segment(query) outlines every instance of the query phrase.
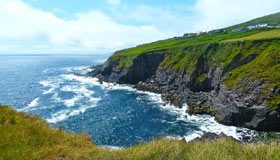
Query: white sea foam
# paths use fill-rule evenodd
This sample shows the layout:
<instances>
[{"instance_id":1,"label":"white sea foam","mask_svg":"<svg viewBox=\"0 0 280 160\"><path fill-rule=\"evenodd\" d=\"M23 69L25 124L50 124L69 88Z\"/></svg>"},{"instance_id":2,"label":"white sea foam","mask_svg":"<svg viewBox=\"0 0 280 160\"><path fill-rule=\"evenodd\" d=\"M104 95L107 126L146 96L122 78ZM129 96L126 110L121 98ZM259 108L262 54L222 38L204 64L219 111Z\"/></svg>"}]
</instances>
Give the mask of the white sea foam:
<instances>
[{"instance_id":1,"label":"white sea foam","mask_svg":"<svg viewBox=\"0 0 280 160\"><path fill-rule=\"evenodd\" d=\"M137 91L136 89L131 86L127 85L122 85L114 83L110 83L104 82L100 83L97 78L88 77L75 75L73 74L62 75L67 80L77 81L81 83L81 84L85 84L97 86L101 87L104 90L124 90L133 91Z\"/></svg>"},{"instance_id":2,"label":"white sea foam","mask_svg":"<svg viewBox=\"0 0 280 160\"><path fill-rule=\"evenodd\" d=\"M67 86L63 86L61 89L61 91L68 92L72 92L78 94L83 95L87 97L91 97L92 96L94 92L90 90L88 90L85 86L73 85L65 85Z\"/></svg>"},{"instance_id":3,"label":"white sea foam","mask_svg":"<svg viewBox=\"0 0 280 160\"><path fill-rule=\"evenodd\" d=\"M72 74L65 74L67 75L62 75L63 78L67 80L77 81L83 84L89 84L96 85L100 85L100 83L99 83L97 78L93 78L89 77L80 76Z\"/></svg>"},{"instance_id":4,"label":"white sea foam","mask_svg":"<svg viewBox=\"0 0 280 160\"><path fill-rule=\"evenodd\" d=\"M125 149L123 147L113 146L105 145L103 145L98 147L111 150L120 150Z\"/></svg>"},{"instance_id":5,"label":"white sea foam","mask_svg":"<svg viewBox=\"0 0 280 160\"><path fill-rule=\"evenodd\" d=\"M201 137L203 134L202 132L198 131L194 131L189 135L187 135L182 138L187 142L188 142L197 138Z\"/></svg>"},{"instance_id":6,"label":"white sea foam","mask_svg":"<svg viewBox=\"0 0 280 160\"><path fill-rule=\"evenodd\" d=\"M39 98L35 98L33 101L28 104L28 108L30 108L35 107L39 105Z\"/></svg>"},{"instance_id":7,"label":"white sea foam","mask_svg":"<svg viewBox=\"0 0 280 160\"><path fill-rule=\"evenodd\" d=\"M50 78L49 80L45 80L38 82L42 85L43 85L44 88L49 88L47 89L43 92L43 95L51 94L54 93L55 89L56 89L58 88L60 83L62 83L62 80L58 79L52 79Z\"/></svg>"},{"instance_id":8,"label":"white sea foam","mask_svg":"<svg viewBox=\"0 0 280 160\"><path fill-rule=\"evenodd\" d=\"M194 132L183 137L185 141L189 141L202 136L203 134L208 132L212 133L219 134L223 133L236 139L240 140L242 139L242 135L246 133L246 134L251 133L251 136L255 135L254 131L249 132L251 131L248 129L235 127L233 126L227 126L220 124L215 121L214 117L207 115L191 115L187 113L188 107L185 103L182 108L178 108L170 104L166 104L162 99L160 94L155 93L138 91L140 93L146 94L151 101L155 103L159 104L160 108L173 114L175 114L178 116L177 120L179 121L183 121L194 124L195 125L199 127L200 131L192 131Z\"/></svg>"},{"instance_id":9,"label":"white sea foam","mask_svg":"<svg viewBox=\"0 0 280 160\"><path fill-rule=\"evenodd\" d=\"M69 78L74 79L81 82L82 83L91 83L95 85L99 85L102 88L106 90L123 90L134 91L143 94L147 95L147 96L151 102L159 104L160 108L178 116L177 120L180 121L185 121L189 123L191 123L199 127L200 131L194 131L194 132L183 137L186 141L189 141L198 137L201 137L204 133L208 132L218 134L224 133L225 134L239 140L242 138L242 134L248 133L250 130L244 128L240 128L231 126L226 126L218 123L213 119L215 118L208 115L191 115L187 113L188 106L186 104L181 108L177 108L174 106L163 101L160 94L152 93L153 92L139 91L137 90L131 86L125 85L121 85L110 83L99 83L97 78L84 77L73 75L69 75L68 79ZM251 134L253 135L254 133L252 130ZM138 100L142 99L140 98L138 97Z\"/></svg>"},{"instance_id":10,"label":"white sea foam","mask_svg":"<svg viewBox=\"0 0 280 160\"><path fill-rule=\"evenodd\" d=\"M43 95L45 95L53 93L55 90L55 88L51 88L43 92Z\"/></svg>"},{"instance_id":11,"label":"white sea foam","mask_svg":"<svg viewBox=\"0 0 280 160\"><path fill-rule=\"evenodd\" d=\"M75 105L78 101L82 99L82 97L80 96L75 96L74 98L70 99L64 100L64 105L67 105L65 106L70 107L75 106Z\"/></svg>"},{"instance_id":12,"label":"white sea foam","mask_svg":"<svg viewBox=\"0 0 280 160\"><path fill-rule=\"evenodd\" d=\"M74 67L66 67L62 69L69 73L78 72L82 74L85 74L94 70L90 67L88 66L78 66Z\"/></svg>"},{"instance_id":13,"label":"white sea foam","mask_svg":"<svg viewBox=\"0 0 280 160\"><path fill-rule=\"evenodd\" d=\"M217 134L223 133L227 135L227 136L231 136L237 139L241 139L243 133L250 131L247 129L228 126L225 126L216 122L213 117L206 115L190 115L186 112L189 106L185 105L180 109L170 104L166 104L162 99L160 94L153 93L149 92L139 91L132 87L133 86L115 84L113 83L100 83L97 78L93 78L89 77L79 76L73 74L61 75L62 81L66 80L75 81L79 82L78 86L72 85L67 85L62 87L61 90L67 92L72 92L77 94L77 96L71 99L67 100L63 100L56 94L53 95L53 98L60 102L64 102L65 106L72 107L76 103L82 99L81 97L87 97L91 103L90 107L81 106L80 108L73 110L69 109L63 110L52 115L52 117L46 120L50 123L55 123L63 121L71 117L85 112L89 108L93 108L100 99L93 97L93 91L88 90L85 86L97 86L101 87L104 91L115 90L124 90L136 92L147 95L148 99L153 103L157 103L160 107L162 109L178 116L177 121L185 121L199 127L200 131L193 131L192 133L188 133L183 137L175 137L181 139L185 139L185 141L189 141L202 136L204 133L209 132ZM48 82L50 81L42 81L41 84L45 86L50 86L54 87L53 83ZM142 98L137 97L138 101ZM78 69L87 69L82 67ZM252 135L255 133L251 131Z\"/></svg>"},{"instance_id":14,"label":"white sea foam","mask_svg":"<svg viewBox=\"0 0 280 160\"><path fill-rule=\"evenodd\" d=\"M68 109L60 111L52 115L51 118L46 119L47 122L50 123L56 123L67 120L69 118L73 116L80 115L78 114L83 114L87 109L95 107L97 103L100 99L101 98L95 98L94 101L92 97L92 102L94 102L93 104L79 107L78 109Z\"/></svg>"},{"instance_id":15,"label":"white sea foam","mask_svg":"<svg viewBox=\"0 0 280 160\"><path fill-rule=\"evenodd\" d=\"M47 87L51 86L51 85L50 81L46 80L41 81L39 83L45 87Z\"/></svg>"},{"instance_id":16,"label":"white sea foam","mask_svg":"<svg viewBox=\"0 0 280 160\"><path fill-rule=\"evenodd\" d=\"M47 73L49 70L50 69L46 69L42 71L43 73Z\"/></svg>"}]
</instances>

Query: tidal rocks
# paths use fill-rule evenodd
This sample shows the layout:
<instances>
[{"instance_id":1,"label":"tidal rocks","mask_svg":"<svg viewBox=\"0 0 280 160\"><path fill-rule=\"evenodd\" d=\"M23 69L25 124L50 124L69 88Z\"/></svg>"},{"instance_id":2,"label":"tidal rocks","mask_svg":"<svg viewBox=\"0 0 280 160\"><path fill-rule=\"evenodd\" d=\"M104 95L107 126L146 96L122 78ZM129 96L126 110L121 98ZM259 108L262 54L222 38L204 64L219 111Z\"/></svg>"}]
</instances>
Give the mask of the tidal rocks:
<instances>
[{"instance_id":1,"label":"tidal rocks","mask_svg":"<svg viewBox=\"0 0 280 160\"><path fill-rule=\"evenodd\" d=\"M219 134L211 133L207 132L209 133L205 133L200 137L193 140L191 141L195 141L208 140L215 140L225 138L230 139L234 141L237 141L235 138L228 136L224 133L223 132Z\"/></svg>"}]
</instances>

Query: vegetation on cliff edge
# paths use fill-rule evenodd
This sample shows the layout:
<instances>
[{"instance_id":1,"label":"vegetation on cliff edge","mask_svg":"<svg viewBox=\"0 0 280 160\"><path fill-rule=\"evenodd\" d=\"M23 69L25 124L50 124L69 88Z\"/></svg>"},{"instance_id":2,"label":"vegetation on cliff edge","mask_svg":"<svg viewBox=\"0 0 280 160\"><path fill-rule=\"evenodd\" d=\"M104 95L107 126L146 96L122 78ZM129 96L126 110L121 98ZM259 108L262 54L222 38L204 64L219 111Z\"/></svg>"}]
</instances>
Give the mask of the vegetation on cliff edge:
<instances>
[{"instance_id":1,"label":"vegetation on cliff edge","mask_svg":"<svg viewBox=\"0 0 280 160\"><path fill-rule=\"evenodd\" d=\"M214 69L218 67L222 68L227 79L223 80L223 82L227 87L236 89L242 92L244 85L250 81L250 79L264 82L264 84L260 90L260 95L269 101L268 102L267 106L275 110L280 109L280 102L279 95L270 92L280 87L280 82L280 28L280 12L272 15L261 17L248 22L223 29L195 34L186 34L181 37L177 37L138 46L131 48L118 51L110 57L118 62L118 67L122 69L127 69L131 67L135 58L142 54L164 54L165 58L161 64L160 67L169 72L177 74L177 73L198 74L197 78L197 82L201 83L207 79L207 71L200 71L198 67L203 65L210 69ZM203 60L207 61L204 65Z\"/></svg>"}]
</instances>

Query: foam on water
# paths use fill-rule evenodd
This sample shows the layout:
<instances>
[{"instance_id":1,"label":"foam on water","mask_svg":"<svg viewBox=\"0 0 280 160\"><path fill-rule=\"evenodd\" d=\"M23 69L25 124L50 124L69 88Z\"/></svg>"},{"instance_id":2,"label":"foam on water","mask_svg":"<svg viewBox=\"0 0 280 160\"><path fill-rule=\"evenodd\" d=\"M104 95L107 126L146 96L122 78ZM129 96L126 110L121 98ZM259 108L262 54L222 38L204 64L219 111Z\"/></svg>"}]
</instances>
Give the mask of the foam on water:
<instances>
[{"instance_id":1,"label":"foam on water","mask_svg":"<svg viewBox=\"0 0 280 160\"><path fill-rule=\"evenodd\" d=\"M178 137L176 138L180 139L184 138L187 141L189 141L202 136L205 133L212 133L219 134L223 133L228 136L230 136L238 140L242 140L243 135L255 136L255 132L245 128L240 128L232 126L227 126L217 123L214 119L214 117L207 115L191 115L187 113L187 111L188 107L186 103L182 108L177 108L177 107L170 104L166 104L161 97L161 95L159 94L154 93L145 91L141 91L137 90L131 86L114 84L105 83L101 84L100 85L110 86L105 89L116 90L125 90L133 92L136 92L147 95L150 100L156 103L163 109L173 114L177 114L178 116L177 120L180 121L190 122L200 127L200 131L193 131L193 133L191 133L183 137ZM137 97L138 101L141 98Z\"/></svg>"},{"instance_id":2,"label":"foam on water","mask_svg":"<svg viewBox=\"0 0 280 160\"><path fill-rule=\"evenodd\" d=\"M127 85L123 85L114 83L102 82L101 84L97 78L88 77L84 76L80 76L73 74L66 74L68 75L63 75L63 78L67 80L77 81L81 83L82 84L87 85L91 85L98 86L104 90L122 90L133 91L137 91L133 86Z\"/></svg>"},{"instance_id":3,"label":"foam on water","mask_svg":"<svg viewBox=\"0 0 280 160\"><path fill-rule=\"evenodd\" d=\"M53 114L52 114L51 118L47 118L46 121L49 123L56 123L67 120L69 118L73 116L76 116L80 114L83 114L87 109L95 107L97 103L100 99L101 98L91 98L91 100L90 100L92 104L90 105L85 105L87 106L83 105L81 106L77 109L65 109Z\"/></svg>"},{"instance_id":4,"label":"foam on water","mask_svg":"<svg viewBox=\"0 0 280 160\"><path fill-rule=\"evenodd\" d=\"M68 107L72 107L75 106L76 103L82 99L82 97L80 96L75 96L74 98L70 99L64 100L64 104Z\"/></svg>"},{"instance_id":5,"label":"foam on water","mask_svg":"<svg viewBox=\"0 0 280 160\"><path fill-rule=\"evenodd\" d=\"M63 104L66 108L61 107L59 111L51 114L50 118L46 118L47 122L52 123L56 123L67 120L69 118L84 113L87 109L95 107L98 102L102 98L94 96L94 91L88 89L88 85L99 85L98 79L87 78L79 76L72 74L63 74L58 76L48 78L48 80L44 80L39 82L42 86L48 90L43 91L43 95L47 95L50 94L52 99L54 103L59 104ZM71 73L77 71L86 70L87 73L90 70L89 67L82 66L80 67L71 67L61 68L65 71ZM64 98L60 96L61 91L62 92L74 94L71 98ZM86 105L83 104L85 101Z\"/></svg>"},{"instance_id":6,"label":"foam on water","mask_svg":"<svg viewBox=\"0 0 280 160\"><path fill-rule=\"evenodd\" d=\"M215 121L214 117L207 115L191 115L187 113L188 106L185 104L182 108L178 108L170 104L166 104L161 97L161 95L159 94L154 93L145 91L139 91L134 88L131 86L114 84L110 83L104 83L100 84L97 79L94 79L94 82L97 86L98 84L104 87L101 87L105 89L116 90L128 90L126 91L136 92L147 95L148 98L152 101L156 103L163 109L173 114L177 114L178 116L177 121L181 121L190 122L194 124L200 128L200 131L194 131L185 136L179 138L183 138L187 141L189 141L202 136L203 134L208 132L211 133L219 134L223 133L228 136L230 136L238 140L242 140L242 137L245 135L253 137L256 133L253 131L245 128L241 128L232 126L227 126L220 124ZM90 79L92 79L87 77L86 83L87 82L91 82ZM141 98L137 97L138 101ZM81 78L80 80L84 78L79 77Z\"/></svg>"},{"instance_id":7,"label":"foam on water","mask_svg":"<svg viewBox=\"0 0 280 160\"><path fill-rule=\"evenodd\" d=\"M182 108L178 108L170 104L166 104L161 97L161 95L159 94L154 93L145 91L139 91L132 87L133 86L126 85L122 85L110 83L102 82L104 83L99 83L97 78L85 77L74 75L67 75L66 78L78 81L84 84L92 84L97 85L104 89L105 90L126 90L132 92L136 92L141 94L145 94L148 98L151 101L158 104L160 108L171 113L171 114L175 114L178 116L177 121L181 121L190 122L194 124L200 128L200 131L193 131L192 133L188 133L185 137L180 137L180 139L184 138L187 141L189 141L202 136L203 134L208 132L212 133L219 134L223 133L234 138L238 140L241 140L243 135L248 134L246 135L250 134L250 136L254 136L254 132L249 130L250 129L241 128L230 126L226 126L218 123L213 119L215 118L208 115L191 115L187 113L188 106L185 104ZM142 98L137 97L138 101Z\"/></svg>"},{"instance_id":8,"label":"foam on water","mask_svg":"<svg viewBox=\"0 0 280 160\"><path fill-rule=\"evenodd\" d=\"M77 81L81 83L82 84L87 84L97 85L101 84L99 83L97 78L92 78L88 77L80 76L73 74L64 74L66 75L62 75L62 79L63 78L66 80Z\"/></svg>"},{"instance_id":9,"label":"foam on water","mask_svg":"<svg viewBox=\"0 0 280 160\"><path fill-rule=\"evenodd\" d=\"M46 120L50 123L56 123L64 121L73 116L78 116L76 115L83 114L88 109L96 106L101 99L101 97L94 97L94 92L87 87L94 86L98 86L105 92L116 90L125 90L129 92L132 92L140 94L135 98L140 101L144 98L146 98L153 104L157 104L156 106L162 110L177 117L176 121L167 123L175 124L180 121L188 122L187 124L191 125L198 126L199 130L194 130L189 132L184 136L167 136L167 138L184 139L185 141L189 141L202 136L203 134L208 132L218 134L223 133L236 139L241 140L243 135L251 134L252 137L255 133L247 129L234 127L230 126L225 126L216 122L213 117L206 115L191 115L187 113L188 106L186 104L181 108L177 108L174 106L163 101L160 94L144 91L140 91L129 85L122 85L113 83L109 83L105 82L100 83L97 78L88 77L84 76L79 76L71 73L79 71L81 73L85 73L91 70L90 68L85 66L79 67L67 67L62 69L68 73L55 77L50 78L47 80L39 82L48 90L43 91L43 95L52 94L52 99L57 103L63 103L66 107L54 113L48 118ZM72 98L65 99L59 96L58 91L63 92L67 92L75 94ZM120 149L119 147L103 146L104 147L114 149ZM35 99L33 103L29 103L33 107L39 99ZM80 102L87 102L87 104L80 104Z\"/></svg>"},{"instance_id":10,"label":"foam on water","mask_svg":"<svg viewBox=\"0 0 280 160\"><path fill-rule=\"evenodd\" d=\"M85 96L86 97L90 97L92 96L94 92L90 90L88 90L85 86L71 85L66 85L62 87L61 90L62 91L66 92L70 92Z\"/></svg>"},{"instance_id":11,"label":"foam on water","mask_svg":"<svg viewBox=\"0 0 280 160\"><path fill-rule=\"evenodd\" d=\"M60 83L61 83L61 80L56 81L55 79L51 79L47 80L44 80L39 82L39 84L43 85L44 88L49 88L43 92L43 95L46 95L54 93L57 88L58 88Z\"/></svg>"},{"instance_id":12,"label":"foam on water","mask_svg":"<svg viewBox=\"0 0 280 160\"><path fill-rule=\"evenodd\" d=\"M61 69L64 70L68 73L79 72L81 74L85 74L94 70L90 67L88 66L78 66L74 67L66 67Z\"/></svg>"},{"instance_id":13,"label":"foam on water","mask_svg":"<svg viewBox=\"0 0 280 160\"><path fill-rule=\"evenodd\" d=\"M28 104L28 108L30 108L35 107L39 105L39 98L35 98L33 101Z\"/></svg>"},{"instance_id":14,"label":"foam on water","mask_svg":"<svg viewBox=\"0 0 280 160\"><path fill-rule=\"evenodd\" d=\"M158 103L161 108L167 111L178 115L177 121L181 121L190 122L194 124L200 128L200 131L195 131L192 133L185 136L184 137L185 141L189 141L202 136L205 133L214 133L219 135L219 134L223 133L228 136L230 136L238 140L242 140L243 135L250 134L251 137L255 135L256 134L252 131L248 129L244 128L240 128L232 126L227 126L220 124L219 123L215 121L214 117L207 115L191 115L187 113L188 108L187 104L184 104L182 108L177 108L177 107L170 104L165 104L165 103L162 99L160 94L138 91L145 94L149 96L149 99L153 101Z\"/></svg>"},{"instance_id":15,"label":"foam on water","mask_svg":"<svg viewBox=\"0 0 280 160\"><path fill-rule=\"evenodd\" d=\"M113 146L105 145L103 145L98 147L111 150L120 150L125 149L123 147Z\"/></svg>"}]
</instances>

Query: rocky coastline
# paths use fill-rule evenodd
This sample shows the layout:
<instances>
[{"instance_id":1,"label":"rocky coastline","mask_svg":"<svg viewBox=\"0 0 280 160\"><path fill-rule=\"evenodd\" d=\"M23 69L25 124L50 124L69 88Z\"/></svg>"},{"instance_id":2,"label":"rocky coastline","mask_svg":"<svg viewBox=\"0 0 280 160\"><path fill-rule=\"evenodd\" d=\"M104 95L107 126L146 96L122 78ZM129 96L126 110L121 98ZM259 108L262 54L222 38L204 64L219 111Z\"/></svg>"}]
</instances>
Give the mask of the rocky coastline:
<instances>
[{"instance_id":1,"label":"rocky coastline","mask_svg":"<svg viewBox=\"0 0 280 160\"><path fill-rule=\"evenodd\" d=\"M131 84L140 90L155 92L161 94L164 100L170 102L176 106L181 108L184 103L188 104L189 108L188 112L194 114L208 114L214 116L218 122L226 125L230 125L247 128L260 131L280 131L280 111L270 109L267 105L267 97L260 95L260 91L267 82L256 78L249 78L238 85L243 87L241 92L237 87L230 88L222 83L227 78L227 72L232 68L249 63L257 56L255 55L250 56L241 61L238 56L233 58L229 65L223 67L211 65L212 61L207 56L203 55L199 56L194 71L190 74L183 70L175 71L171 69L171 66L164 67L160 64L170 55L157 52L149 52L138 56L133 61L131 67L127 68L119 68L119 61L111 57L102 65L94 66L92 72L88 73L89 76L96 77L101 81L112 82L122 84ZM280 88L272 88L270 94L280 94Z\"/></svg>"}]
</instances>

